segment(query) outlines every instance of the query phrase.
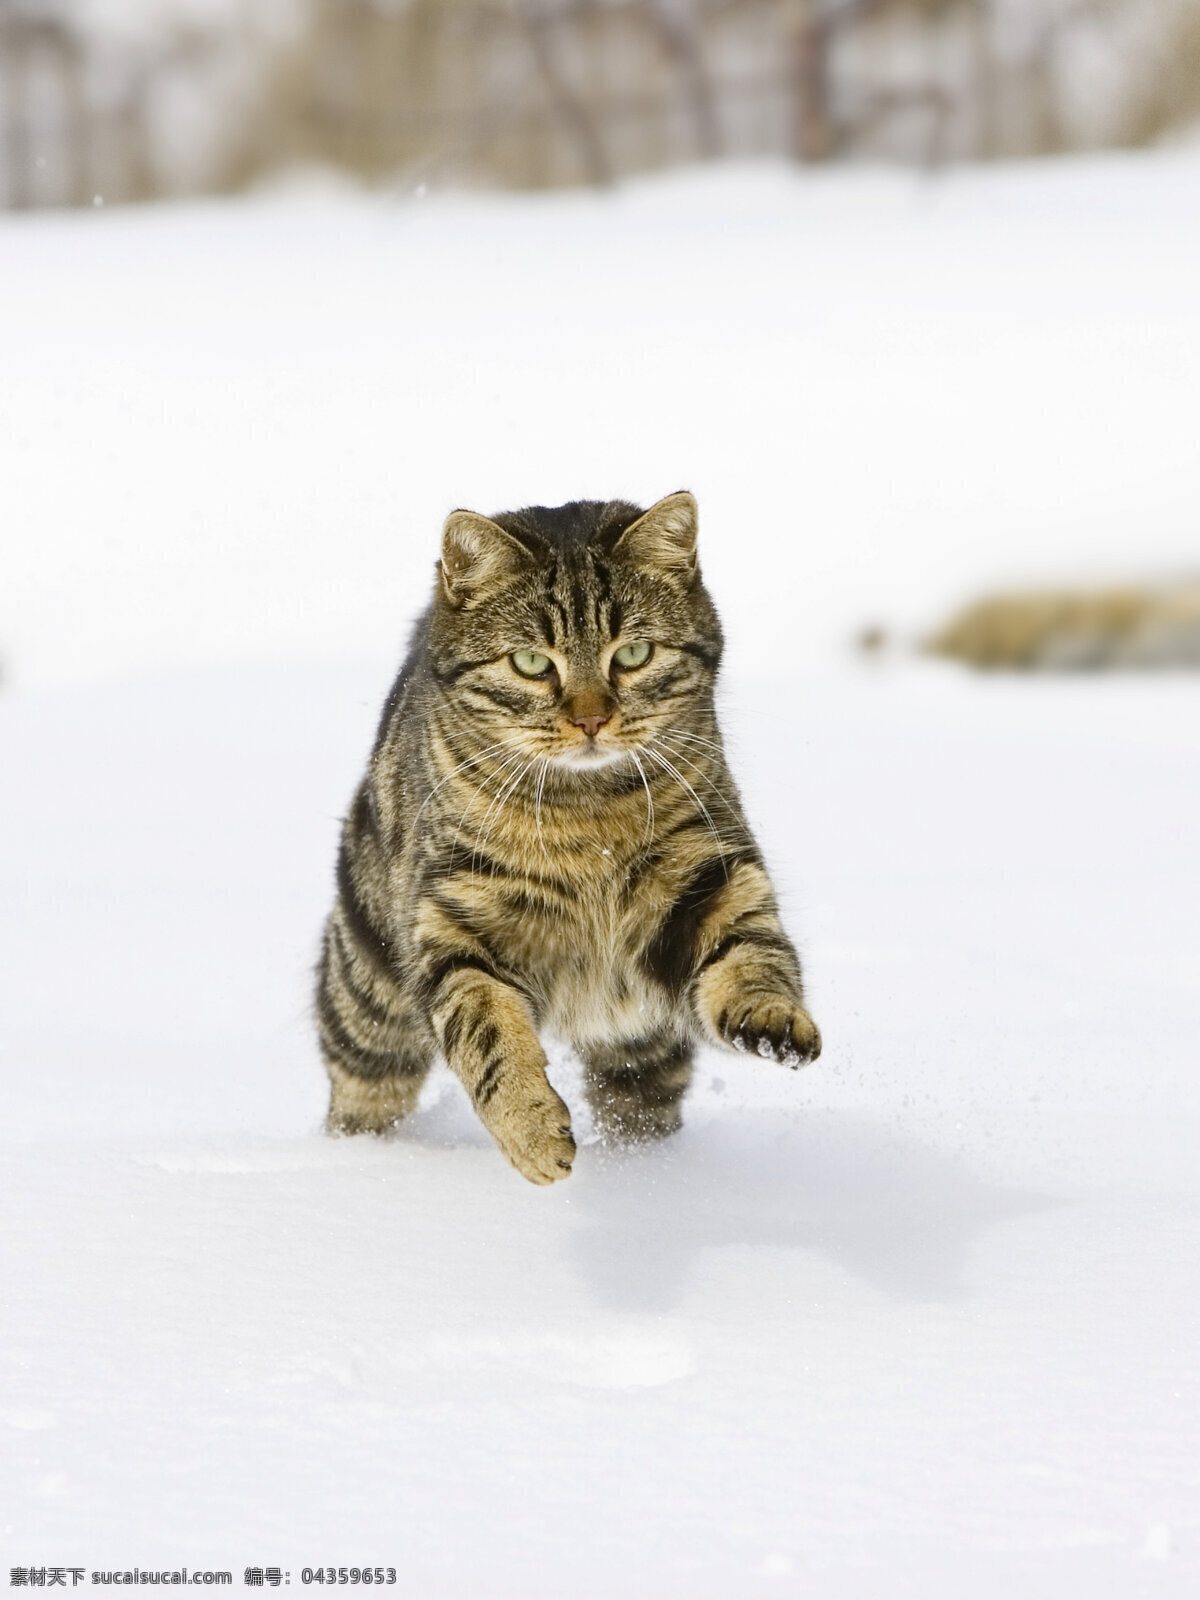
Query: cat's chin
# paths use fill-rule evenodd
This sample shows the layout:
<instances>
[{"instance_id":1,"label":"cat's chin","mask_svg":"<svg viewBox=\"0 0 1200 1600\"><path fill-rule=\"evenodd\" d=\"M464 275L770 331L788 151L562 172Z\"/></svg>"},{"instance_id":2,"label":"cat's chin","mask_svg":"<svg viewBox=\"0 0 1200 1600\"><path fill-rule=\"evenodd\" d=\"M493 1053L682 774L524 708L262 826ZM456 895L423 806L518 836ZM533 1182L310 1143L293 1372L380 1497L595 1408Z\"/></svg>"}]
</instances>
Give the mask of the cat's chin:
<instances>
[{"instance_id":1,"label":"cat's chin","mask_svg":"<svg viewBox=\"0 0 1200 1600\"><path fill-rule=\"evenodd\" d=\"M555 765L562 769L578 773L595 772L623 761L627 758L628 752L619 748L590 745L574 749L552 758Z\"/></svg>"}]
</instances>

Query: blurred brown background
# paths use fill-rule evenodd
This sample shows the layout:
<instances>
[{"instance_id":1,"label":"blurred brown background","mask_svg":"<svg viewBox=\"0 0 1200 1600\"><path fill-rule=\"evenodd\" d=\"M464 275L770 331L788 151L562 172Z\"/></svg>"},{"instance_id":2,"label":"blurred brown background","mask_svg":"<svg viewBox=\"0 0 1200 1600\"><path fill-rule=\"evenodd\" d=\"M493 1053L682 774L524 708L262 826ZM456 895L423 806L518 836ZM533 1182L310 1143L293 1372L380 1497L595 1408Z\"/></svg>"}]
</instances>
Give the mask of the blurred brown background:
<instances>
[{"instance_id":1,"label":"blurred brown background","mask_svg":"<svg viewBox=\"0 0 1200 1600\"><path fill-rule=\"evenodd\" d=\"M368 179L402 183L532 188L606 183L630 173L728 157L773 156L808 163L865 158L929 164L1143 145L1185 133L1200 116L1200 0L262 0L241 5L198 0L0 0L0 204L10 208L81 205L238 190L292 164L329 164Z\"/></svg>"}]
</instances>

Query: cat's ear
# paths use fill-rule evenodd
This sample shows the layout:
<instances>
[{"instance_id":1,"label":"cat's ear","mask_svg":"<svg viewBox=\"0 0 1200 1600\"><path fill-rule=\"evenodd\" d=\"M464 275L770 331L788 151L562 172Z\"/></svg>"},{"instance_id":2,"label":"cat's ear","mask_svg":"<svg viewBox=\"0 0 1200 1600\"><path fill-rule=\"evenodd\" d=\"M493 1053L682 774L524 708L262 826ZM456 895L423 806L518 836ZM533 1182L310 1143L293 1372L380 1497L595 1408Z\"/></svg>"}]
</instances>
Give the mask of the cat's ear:
<instances>
[{"instance_id":1,"label":"cat's ear","mask_svg":"<svg viewBox=\"0 0 1200 1600\"><path fill-rule=\"evenodd\" d=\"M465 510L455 510L448 516L443 529L440 569L441 580L448 599L457 606L482 598L495 591L531 561L528 551L496 523L477 513Z\"/></svg>"},{"instance_id":2,"label":"cat's ear","mask_svg":"<svg viewBox=\"0 0 1200 1600\"><path fill-rule=\"evenodd\" d=\"M689 491L678 491L657 502L630 525L617 542L615 550L641 568L680 578L690 578L696 569L696 547L698 532L698 506L694 497Z\"/></svg>"}]
</instances>

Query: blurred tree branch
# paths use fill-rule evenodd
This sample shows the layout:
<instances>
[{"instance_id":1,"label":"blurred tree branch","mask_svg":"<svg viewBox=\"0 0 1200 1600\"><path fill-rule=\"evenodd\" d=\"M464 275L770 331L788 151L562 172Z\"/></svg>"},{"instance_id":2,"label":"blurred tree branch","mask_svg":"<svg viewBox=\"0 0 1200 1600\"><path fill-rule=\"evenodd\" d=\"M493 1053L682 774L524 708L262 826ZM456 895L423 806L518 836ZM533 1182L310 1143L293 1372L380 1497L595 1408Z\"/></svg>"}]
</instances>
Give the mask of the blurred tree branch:
<instances>
[{"instance_id":1,"label":"blurred tree branch","mask_svg":"<svg viewBox=\"0 0 1200 1600\"><path fill-rule=\"evenodd\" d=\"M267 24L268 0L253 0L206 23L165 3L154 29L110 28L72 0L0 0L0 193L8 206L84 203L95 192L119 200L237 186L288 162L332 162L371 178L420 173L508 185L601 184L650 167L725 156L784 155L806 165L857 156L927 162L1145 143L1200 116L1200 0L823 0L298 0L291 32Z\"/></svg>"}]
</instances>

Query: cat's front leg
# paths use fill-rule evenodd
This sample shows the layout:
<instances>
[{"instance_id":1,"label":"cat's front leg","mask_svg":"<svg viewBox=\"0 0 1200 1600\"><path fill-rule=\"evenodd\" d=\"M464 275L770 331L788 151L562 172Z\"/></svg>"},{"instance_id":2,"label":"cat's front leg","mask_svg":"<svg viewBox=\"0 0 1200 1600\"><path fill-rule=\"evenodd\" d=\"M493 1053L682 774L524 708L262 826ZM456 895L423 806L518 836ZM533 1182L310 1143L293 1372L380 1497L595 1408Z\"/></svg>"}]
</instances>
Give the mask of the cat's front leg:
<instances>
[{"instance_id":1,"label":"cat's front leg","mask_svg":"<svg viewBox=\"0 0 1200 1600\"><path fill-rule=\"evenodd\" d=\"M728 881L712 897L698 921L691 993L694 1010L704 1032L716 1043L799 1068L821 1053L821 1035L804 1004L799 961L779 921L769 881L756 862L735 867Z\"/></svg>"},{"instance_id":2,"label":"cat's front leg","mask_svg":"<svg viewBox=\"0 0 1200 1600\"><path fill-rule=\"evenodd\" d=\"M805 1008L799 990L774 964L751 945L740 945L733 948L700 976L696 992L696 1009L706 1032L715 1042L796 1068L818 1058L822 1048L819 1029Z\"/></svg>"},{"instance_id":3,"label":"cat's front leg","mask_svg":"<svg viewBox=\"0 0 1200 1600\"><path fill-rule=\"evenodd\" d=\"M490 959L476 951L447 949L440 944L426 950L422 978L429 1018L448 1063L463 1084L481 1120L512 1165L531 1182L546 1185L570 1175L576 1148L567 1107L546 1078L546 1057L535 1032L527 999L491 967Z\"/></svg>"}]
</instances>

